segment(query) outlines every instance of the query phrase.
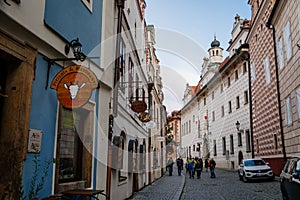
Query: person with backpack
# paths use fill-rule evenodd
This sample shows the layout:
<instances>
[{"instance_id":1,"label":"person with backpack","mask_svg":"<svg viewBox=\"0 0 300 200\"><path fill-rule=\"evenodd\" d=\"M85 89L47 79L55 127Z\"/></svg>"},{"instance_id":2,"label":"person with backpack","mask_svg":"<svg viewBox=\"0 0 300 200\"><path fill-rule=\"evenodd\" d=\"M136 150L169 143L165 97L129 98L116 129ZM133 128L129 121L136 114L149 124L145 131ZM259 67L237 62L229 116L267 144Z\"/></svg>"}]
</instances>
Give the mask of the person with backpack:
<instances>
[{"instance_id":1,"label":"person with backpack","mask_svg":"<svg viewBox=\"0 0 300 200\"><path fill-rule=\"evenodd\" d=\"M203 168L203 161L200 157L197 161L196 166L195 164L195 168L197 175L197 179L200 179L202 170Z\"/></svg>"},{"instance_id":2,"label":"person with backpack","mask_svg":"<svg viewBox=\"0 0 300 200\"><path fill-rule=\"evenodd\" d=\"M195 161L192 157L191 154L187 160L187 164L189 172L190 178L194 178L194 173Z\"/></svg>"},{"instance_id":3,"label":"person with backpack","mask_svg":"<svg viewBox=\"0 0 300 200\"><path fill-rule=\"evenodd\" d=\"M183 160L180 156L179 158L177 158L176 162L178 170L178 175L181 176L181 173L183 169Z\"/></svg>"}]
</instances>

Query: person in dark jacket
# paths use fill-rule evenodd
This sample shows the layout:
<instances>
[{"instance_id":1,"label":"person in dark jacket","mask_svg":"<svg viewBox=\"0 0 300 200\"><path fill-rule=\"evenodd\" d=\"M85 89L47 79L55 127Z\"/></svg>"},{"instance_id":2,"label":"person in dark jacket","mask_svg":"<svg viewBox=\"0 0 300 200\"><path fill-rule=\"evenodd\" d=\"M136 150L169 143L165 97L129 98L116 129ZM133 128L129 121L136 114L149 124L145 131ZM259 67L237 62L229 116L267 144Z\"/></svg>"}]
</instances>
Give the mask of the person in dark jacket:
<instances>
[{"instance_id":1,"label":"person in dark jacket","mask_svg":"<svg viewBox=\"0 0 300 200\"><path fill-rule=\"evenodd\" d=\"M180 177L181 173L182 169L183 171L183 160L180 156L179 158L177 158L176 162L178 170L178 174Z\"/></svg>"},{"instance_id":2,"label":"person in dark jacket","mask_svg":"<svg viewBox=\"0 0 300 200\"><path fill-rule=\"evenodd\" d=\"M215 171L216 162L215 162L213 158L211 158L210 162L210 166L211 178L216 178Z\"/></svg>"},{"instance_id":3,"label":"person in dark jacket","mask_svg":"<svg viewBox=\"0 0 300 200\"><path fill-rule=\"evenodd\" d=\"M174 163L172 158L169 158L168 162L167 163L167 167L169 172L169 176L172 176L173 169L173 165Z\"/></svg>"},{"instance_id":4,"label":"person in dark jacket","mask_svg":"<svg viewBox=\"0 0 300 200\"><path fill-rule=\"evenodd\" d=\"M201 174L203 167L203 161L200 157L197 161L196 166L195 164L195 169L197 174L197 178L198 180L201 176Z\"/></svg>"},{"instance_id":5,"label":"person in dark jacket","mask_svg":"<svg viewBox=\"0 0 300 200\"><path fill-rule=\"evenodd\" d=\"M206 158L205 160L205 164L206 172L208 172L208 159Z\"/></svg>"}]
</instances>

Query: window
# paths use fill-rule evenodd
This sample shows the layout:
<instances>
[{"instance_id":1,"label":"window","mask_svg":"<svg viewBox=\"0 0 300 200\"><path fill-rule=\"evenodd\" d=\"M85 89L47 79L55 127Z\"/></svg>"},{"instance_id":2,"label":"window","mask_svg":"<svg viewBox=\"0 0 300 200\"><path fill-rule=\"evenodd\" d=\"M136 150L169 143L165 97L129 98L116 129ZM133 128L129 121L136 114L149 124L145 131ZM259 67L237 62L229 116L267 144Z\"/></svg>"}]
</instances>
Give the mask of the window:
<instances>
[{"instance_id":1,"label":"window","mask_svg":"<svg viewBox=\"0 0 300 200\"><path fill-rule=\"evenodd\" d=\"M242 146L242 136L241 132L238 132L238 146Z\"/></svg>"},{"instance_id":2,"label":"window","mask_svg":"<svg viewBox=\"0 0 300 200\"><path fill-rule=\"evenodd\" d=\"M292 123L292 111L291 102L291 98L289 97L287 98L286 99L286 119L287 125L291 125Z\"/></svg>"},{"instance_id":3,"label":"window","mask_svg":"<svg viewBox=\"0 0 300 200\"><path fill-rule=\"evenodd\" d=\"M214 98L214 92L213 90L211 96L212 94L212 101Z\"/></svg>"},{"instance_id":4,"label":"window","mask_svg":"<svg viewBox=\"0 0 300 200\"><path fill-rule=\"evenodd\" d=\"M225 114L224 110L224 106L221 106L221 117L224 117L224 112Z\"/></svg>"},{"instance_id":5,"label":"window","mask_svg":"<svg viewBox=\"0 0 300 200\"><path fill-rule=\"evenodd\" d=\"M232 105L230 100L228 103L228 112L231 113L232 111Z\"/></svg>"},{"instance_id":6,"label":"window","mask_svg":"<svg viewBox=\"0 0 300 200\"><path fill-rule=\"evenodd\" d=\"M270 66L269 57L266 57L264 61L265 69L266 80L266 84L269 84L271 79L270 74Z\"/></svg>"},{"instance_id":7,"label":"window","mask_svg":"<svg viewBox=\"0 0 300 200\"><path fill-rule=\"evenodd\" d=\"M247 71L247 62L244 62L243 65L243 73L244 75Z\"/></svg>"},{"instance_id":8,"label":"window","mask_svg":"<svg viewBox=\"0 0 300 200\"><path fill-rule=\"evenodd\" d=\"M217 156L217 151L216 140L213 140L213 146L214 152L214 156Z\"/></svg>"},{"instance_id":9,"label":"window","mask_svg":"<svg viewBox=\"0 0 300 200\"><path fill-rule=\"evenodd\" d=\"M191 133L191 120L189 120L189 133Z\"/></svg>"},{"instance_id":10,"label":"window","mask_svg":"<svg viewBox=\"0 0 300 200\"><path fill-rule=\"evenodd\" d=\"M253 62L251 65L251 69L252 81L255 81L256 79L255 66L255 65Z\"/></svg>"},{"instance_id":11,"label":"window","mask_svg":"<svg viewBox=\"0 0 300 200\"><path fill-rule=\"evenodd\" d=\"M244 90L244 104L248 104L249 102L248 93L247 89L245 92Z\"/></svg>"},{"instance_id":12,"label":"window","mask_svg":"<svg viewBox=\"0 0 300 200\"><path fill-rule=\"evenodd\" d=\"M215 112L213 110L212 115L212 121L215 121Z\"/></svg>"},{"instance_id":13,"label":"window","mask_svg":"<svg viewBox=\"0 0 300 200\"><path fill-rule=\"evenodd\" d=\"M230 153L233 154L234 154L234 146L233 135L230 135Z\"/></svg>"},{"instance_id":14,"label":"window","mask_svg":"<svg viewBox=\"0 0 300 200\"><path fill-rule=\"evenodd\" d=\"M300 89L299 87L296 91L295 97L296 101L297 112L298 114L298 119L300 119Z\"/></svg>"},{"instance_id":15,"label":"window","mask_svg":"<svg viewBox=\"0 0 300 200\"><path fill-rule=\"evenodd\" d=\"M239 77L238 70L235 70L235 80L237 81Z\"/></svg>"},{"instance_id":16,"label":"window","mask_svg":"<svg viewBox=\"0 0 300 200\"><path fill-rule=\"evenodd\" d=\"M195 151L195 145L193 145L193 151Z\"/></svg>"},{"instance_id":17,"label":"window","mask_svg":"<svg viewBox=\"0 0 300 200\"><path fill-rule=\"evenodd\" d=\"M200 152L200 143L197 143L197 146L196 151L199 152Z\"/></svg>"},{"instance_id":18,"label":"window","mask_svg":"<svg viewBox=\"0 0 300 200\"><path fill-rule=\"evenodd\" d=\"M87 180L87 186L90 187L91 186L92 164L92 156L91 154L93 146L93 106L89 103L84 106L76 110L68 110L60 106L59 124L57 148L57 158L59 158L59 169L57 174L58 183L66 183L78 181Z\"/></svg>"},{"instance_id":19,"label":"window","mask_svg":"<svg viewBox=\"0 0 300 200\"><path fill-rule=\"evenodd\" d=\"M230 77L227 78L228 87L230 87L231 84Z\"/></svg>"},{"instance_id":20,"label":"window","mask_svg":"<svg viewBox=\"0 0 300 200\"><path fill-rule=\"evenodd\" d=\"M224 137L222 137L222 143L223 151L223 155L226 155L226 138Z\"/></svg>"},{"instance_id":21,"label":"window","mask_svg":"<svg viewBox=\"0 0 300 200\"><path fill-rule=\"evenodd\" d=\"M236 109L239 109L240 107L240 100L238 95L236 98Z\"/></svg>"},{"instance_id":22,"label":"window","mask_svg":"<svg viewBox=\"0 0 300 200\"><path fill-rule=\"evenodd\" d=\"M278 60L280 69L282 69L284 66L284 62L283 47L282 38L280 35L280 39L279 37L277 44L278 54Z\"/></svg>"},{"instance_id":23,"label":"window","mask_svg":"<svg viewBox=\"0 0 300 200\"><path fill-rule=\"evenodd\" d=\"M125 68L125 47L126 49L123 39L121 39L120 42L120 52L119 63L120 79L120 87L122 92L124 93L125 91L125 73L126 75Z\"/></svg>"},{"instance_id":24,"label":"window","mask_svg":"<svg viewBox=\"0 0 300 200\"><path fill-rule=\"evenodd\" d=\"M285 27L284 30L285 43L286 51L286 57L288 61L291 58L292 54L292 46L291 42L290 27L290 23L288 22Z\"/></svg>"},{"instance_id":25,"label":"window","mask_svg":"<svg viewBox=\"0 0 300 200\"><path fill-rule=\"evenodd\" d=\"M204 107L206 104L206 98L204 98Z\"/></svg>"},{"instance_id":26,"label":"window","mask_svg":"<svg viewBox=\"0 0 300 200\"><path fill-rule=\"evenodd\" d=\"M90 12L92 12L93 0L82 0L82 1L87 8L88 8Z\"/></svg>"},{"instance_id":27,"label":"window","mask_svg":"<svg viewBox=\"0 0 300 200\"><path fill-rule=\"evenodd\" d=\"M251 152L251 147L250 143L251 145L250 131L248 130L247 129L245 133L246 133L245 137L246 135L246 152Z\"/></svg>"},{"instance_id":28,"label":"window","mask_svg":"<svg viewBox=\"0 0 300 200\"><path fill-rule=\"evenodd\" d=\"M129 58L128 67L128 83L129 81L128 86L128 96L130 97L130 101L134 99L132 99L133 97L133 89L134 73L134 66L133 62L131 58Z\"/></svg>"},{"instance_id":29,"label":"window","mask_svg":"<svg viewBox=\"0 0 300 200\"><path fill-rule=\"evenodd\" d=\"M223 91L223 84L221 82L220 89L221 94Z\"/></svg>"},{"instance_id":30,"label":"window","mask_svg":"<svg viewBox=\"0 0 300 200\"><path fill-rule=\"evenodd\" d=\"M296 104L298 116L298 119L300 119L300 89L299 87L296 91L296 95L295 100L296 98Z\"/></svg>"},{"instance_id":31,"label":"window","mask_svg":"<svg viewBox=\"0 0 300 200\"><path fill-rule=\"evenodd\" d=\"M257 138L256 141L257 147L256 152L259 153L259 140Z\"/></svg>"},{"instance_id":32,"label":"window","mask_svg":"<svg viewBox=\"0 0 300 200\"><path fill-rule=\"evenodd\" d=\"M276 151L278 148L278 141L277 136L278 135L274 134L274 147Z\"/></svg>"}]
</instances>

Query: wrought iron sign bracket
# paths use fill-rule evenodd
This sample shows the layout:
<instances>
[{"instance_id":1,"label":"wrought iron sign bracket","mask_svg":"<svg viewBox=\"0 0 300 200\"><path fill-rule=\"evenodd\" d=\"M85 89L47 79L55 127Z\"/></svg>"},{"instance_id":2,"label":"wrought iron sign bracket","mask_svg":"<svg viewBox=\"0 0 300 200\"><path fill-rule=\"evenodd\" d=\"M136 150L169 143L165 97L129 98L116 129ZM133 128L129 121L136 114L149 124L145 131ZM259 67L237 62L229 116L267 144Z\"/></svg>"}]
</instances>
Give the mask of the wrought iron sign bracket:
<instances>
[{"instance_id":1,"label":"wrought iron sign bracket","mask_svg":"<svg viewBox=\"0 0 300 200\"><path fill-rule=\"evenodd\" d=\"M48 86L50 71L51 66L56 62L59 61L70 61L77 60L78 62L78 58L62 58L50 59L46 57L42 58L48 63L47 73L46 82L45 90L47 90Z\"/></svg>"}]
</instances>

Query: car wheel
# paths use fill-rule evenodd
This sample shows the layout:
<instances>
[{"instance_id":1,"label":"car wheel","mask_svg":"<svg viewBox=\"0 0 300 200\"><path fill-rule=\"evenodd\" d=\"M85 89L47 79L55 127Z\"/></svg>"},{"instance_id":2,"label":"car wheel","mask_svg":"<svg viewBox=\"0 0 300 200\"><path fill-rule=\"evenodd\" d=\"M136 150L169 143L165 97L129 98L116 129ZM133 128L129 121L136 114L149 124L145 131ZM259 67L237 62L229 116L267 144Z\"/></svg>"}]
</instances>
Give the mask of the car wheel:
<instances>
[{"instance_id":1,"label":"car wheel","mask_svg":"<svg viewBox=\"0 0 300 200\"><path fill-rule=\"evenodd\" d=\"M242 177L240 173L240 171L238 171L239 180L242 181Z\"/></svg>"},{"instance_id":2,"label":"car wheel","mask_svg":"<svg viewBox=\"0 0 300 200\"><path fill-rule=\"evenodd\" d=\"M243 175L242 178L243 182L248 182L248 178L246 176L244 172L243 171Z\"/></svg>"}]
</instances>

